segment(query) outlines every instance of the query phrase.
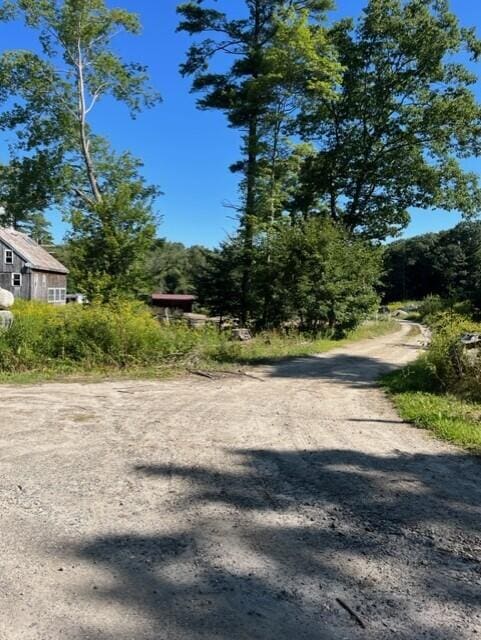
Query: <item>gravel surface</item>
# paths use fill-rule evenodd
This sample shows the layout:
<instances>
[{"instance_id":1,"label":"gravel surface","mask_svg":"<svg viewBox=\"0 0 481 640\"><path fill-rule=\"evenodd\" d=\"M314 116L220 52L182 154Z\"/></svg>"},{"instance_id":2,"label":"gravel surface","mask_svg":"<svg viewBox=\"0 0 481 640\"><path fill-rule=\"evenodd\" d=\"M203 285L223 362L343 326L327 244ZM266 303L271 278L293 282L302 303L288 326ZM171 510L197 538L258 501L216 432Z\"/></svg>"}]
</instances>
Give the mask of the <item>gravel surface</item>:
<instances>
[{"instance_id":1,"label":"gravel surface","mask_svg":"<svg viewBox=\"0 0 481 640\"><path fill-rule=\"evenodd\" d=\"M481 466L479 460L401 422L385 396L373 383L380 373L416 357L419 338L410 336L410 325L402 325L396 334L351 345L316 358L296 359L251 371L256 378L228 376L213 380L195 377L163 382L106 382L98 384L56 384L0 388L0 640L191 640L203 638L234 640L468 639L481 637Z\"/></svg>"}]
</instances>

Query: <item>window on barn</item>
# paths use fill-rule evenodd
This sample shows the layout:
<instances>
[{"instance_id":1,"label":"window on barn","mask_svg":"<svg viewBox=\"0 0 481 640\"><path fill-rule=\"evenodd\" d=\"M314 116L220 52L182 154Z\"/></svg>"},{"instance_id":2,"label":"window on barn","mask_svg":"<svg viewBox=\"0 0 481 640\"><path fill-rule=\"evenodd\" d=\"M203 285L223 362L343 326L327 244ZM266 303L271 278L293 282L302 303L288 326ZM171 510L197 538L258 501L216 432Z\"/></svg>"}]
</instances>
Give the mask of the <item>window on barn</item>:
<instances>
[{"instance_id":1,"label":"window on barn","mask_svg":"<svg viewBox=\"0 0 481 640\"><path fill-rule=\"evenodd\" d=\"M12 273L12 286L15 287L21 287L22 283L22 275L19 273Z\"/></svg>"},{"instance_id":2,"label":"window on barn","mask_svg":"<svg viewBox=\"0 0 481 640\"><path fill-rule=\"evenodd\" d=\"M6 249L4 253L4 263L7 265L12 265L13 263L13 251L11 250Z\"/></svg>"},{"instance_id":3,"label":"window on barn","mask_svg":"<svg viewBox=\"0 0 481 640\"><path fill-rule=\"evenodd\" d=\"M64 303L66 300L66 288L48 288L48 303Z\"/></svg>"}]
</instances>

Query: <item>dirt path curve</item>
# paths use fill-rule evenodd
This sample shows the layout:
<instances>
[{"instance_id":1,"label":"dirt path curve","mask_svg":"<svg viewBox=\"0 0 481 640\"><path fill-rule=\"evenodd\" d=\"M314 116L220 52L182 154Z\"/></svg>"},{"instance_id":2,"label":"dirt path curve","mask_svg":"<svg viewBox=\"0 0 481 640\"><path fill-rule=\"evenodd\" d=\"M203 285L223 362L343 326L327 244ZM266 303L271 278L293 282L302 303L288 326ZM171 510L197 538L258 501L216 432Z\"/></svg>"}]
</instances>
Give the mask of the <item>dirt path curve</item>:
<instances>
[{"instance_id":1,"label":"dirt path curve","mask_svg":"<svg viewBox=\"0 0 481 640\"><path fill-rule=\"evenodd\" d=\"M479 461L401 422L373 380L383 371L415 358L419 345L405 324L395 335L359 343L316 358L305 358L254 371L262 380L229 377L213 381L196 377L166 382L117 382L0 388L0 640L299 640L416 639L460 640L481 637L481 466Z\"/></svg>"}]
</instances>

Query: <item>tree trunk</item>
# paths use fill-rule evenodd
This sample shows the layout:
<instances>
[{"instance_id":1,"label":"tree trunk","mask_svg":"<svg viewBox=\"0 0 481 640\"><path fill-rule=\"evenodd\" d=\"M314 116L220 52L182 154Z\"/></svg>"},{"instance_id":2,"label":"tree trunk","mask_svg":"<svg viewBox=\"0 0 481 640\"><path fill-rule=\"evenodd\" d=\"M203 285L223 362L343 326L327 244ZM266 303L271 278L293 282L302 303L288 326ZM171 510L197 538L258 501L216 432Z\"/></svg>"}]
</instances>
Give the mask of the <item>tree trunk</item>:
<instances>
[{"instance_id":1,"label":"tree trunk","mask_svg":"<svg viewBox=\"0 0 481 640\"><path fill-rule=\"evenodd\" d=\"M78 43L77 66L77 79L78 101L78 114L80 138L81 150L84 160L88 179L94 200L99 205L102 201L102 196L98 182L92 157L90 151L90 142L87 129L87 108L85 91L84 64L81 44L80 39Z\"/></svg>"},{"instance_id":2,"label":"tree trunk","mask_svg":"<svg viewBox=\"0 0 481 640\"><path fill-rule=\"evenodd\" d=\"M247 160L246 183L246 193L244 217L243 222L243 264L241 298L241 321L244 326L249 318L249 313L251 306L251 290L253 258L253 249L254 231L256 211L256 188L258 166L258 128L257 117L255 114L250 121L247 139Z\"/></svg>"},{"instance_id":3,"label":"tree trunk","mask_svg":"<svg viewBox=\"0 0 481 640\"><path fill-rule=\"evenodd\" d=\"M256 213L259 135L258 130L258 110L257 105L253 103L247 134L247 155L245 208L243 222L243 265L241 295L241 322L244 326L248 321L251 308L251 294L253 255L253 245ZM259 77L258 68L261 46L260 41L261 19L261 0L256 0L251 10L254 23L252 35L251 53L253 65L252 77L255 81Z\"/></svg>"}]
</instances>

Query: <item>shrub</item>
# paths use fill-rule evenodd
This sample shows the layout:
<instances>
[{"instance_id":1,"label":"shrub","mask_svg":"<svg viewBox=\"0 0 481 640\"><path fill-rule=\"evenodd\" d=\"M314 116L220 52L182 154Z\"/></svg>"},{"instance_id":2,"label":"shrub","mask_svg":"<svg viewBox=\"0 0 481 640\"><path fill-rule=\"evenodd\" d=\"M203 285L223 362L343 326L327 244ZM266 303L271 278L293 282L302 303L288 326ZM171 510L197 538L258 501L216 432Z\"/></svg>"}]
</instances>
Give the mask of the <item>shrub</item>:
<instances>
[{"instance_id":1,"label":"shrub","mask_svg":"<svg viewBox=\"0 0 481 640\"><path fill-rule=\"evenodd\" d=\"M430 295L425 298L418 307L418 311L420 315L420 317L429 322L437 315L443 312L446 308L446 302L440 296L434 295Z\"/></svg>"},{"instance_id":2,"label":"shrub","mask_svg":"<svg viewBox=\"0 0 481 640\"><path fill-rule=\"evenodd\" d=\"M466 333L481 333L481 326L465 317L451 312L445 312L437 316L432 325L433 331L433 339L427 357L427 362L435 376L444 390L449 391L475 399L481 399L481 353L476 349L468 350L460 343L460 337Z\"/></svg>"},{"instance_id":3,"label":"shrub","mask_svg":"<svg viewBox=\"0 0 481 640\"><path fill-rule=\"evenodd\" d=\"M14 309L15 321L11 329L0 334L0 372L7 372L55 369L72 370L78 368L85 370L110 367L147 366L155 365L172 356L180 357L193 352L202 343L216 342L221 339L214 329L192 330L182 323L170 325L160 325L147 309L140 304L121 302L108 305L97 305L82 307L76 305L60 307L38 303L17 302Z\"/></svg>"}]
</instances>

